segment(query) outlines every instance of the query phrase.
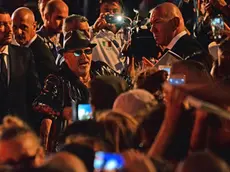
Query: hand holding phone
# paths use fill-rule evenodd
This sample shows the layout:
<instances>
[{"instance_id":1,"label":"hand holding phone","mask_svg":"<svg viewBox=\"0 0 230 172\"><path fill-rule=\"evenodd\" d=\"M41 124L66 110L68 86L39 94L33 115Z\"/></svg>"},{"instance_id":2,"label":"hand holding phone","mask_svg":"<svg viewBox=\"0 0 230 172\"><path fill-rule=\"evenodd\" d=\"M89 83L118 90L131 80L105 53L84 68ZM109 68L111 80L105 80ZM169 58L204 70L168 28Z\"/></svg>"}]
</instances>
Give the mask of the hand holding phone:
<instances>
[{"instance_id":1,"label":"hand holding phone","mask_svg":"<svg viewBox=\"0 0 230 172\"><path fill-rule=\"evenodd\" d=\"M224 29L224 21L222 16L220 15L218 15L218 16L212 19L211 20L211 27L214 39L221 39L222 37L222 33Z\"/></svg>"},{"instance_id":2,"label":"hand holding phone","mask_svg":"<svg viewBox=\"0 0 230 172\"><path fill-rule=\"evenodd\" d=\"M92 109L90 104L79 104L78 107L78 120L85 120L92 119Z\"/></svg>"}]
</instances>

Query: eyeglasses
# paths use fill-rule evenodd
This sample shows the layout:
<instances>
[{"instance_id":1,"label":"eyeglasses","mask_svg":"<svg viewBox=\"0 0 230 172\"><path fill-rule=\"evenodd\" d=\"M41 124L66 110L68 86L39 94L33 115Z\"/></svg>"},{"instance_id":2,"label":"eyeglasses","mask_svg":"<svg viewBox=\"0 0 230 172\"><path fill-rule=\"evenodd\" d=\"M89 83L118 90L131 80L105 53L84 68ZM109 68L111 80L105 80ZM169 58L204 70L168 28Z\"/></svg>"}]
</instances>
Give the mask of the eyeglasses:
<instances>
[{"instance_id":1,"label":"eyeglasses","mask_svg":"<svg viewBox=\"0 0 230 172\"><path fill-rule=\"evenodd\" d=\"M87 56L88 55L92 54L92 49L87 49L83 50L77 50L73 52L74 54L74 56L78 57L82 55L84 52Z\"/></svg>"}]
</instances>

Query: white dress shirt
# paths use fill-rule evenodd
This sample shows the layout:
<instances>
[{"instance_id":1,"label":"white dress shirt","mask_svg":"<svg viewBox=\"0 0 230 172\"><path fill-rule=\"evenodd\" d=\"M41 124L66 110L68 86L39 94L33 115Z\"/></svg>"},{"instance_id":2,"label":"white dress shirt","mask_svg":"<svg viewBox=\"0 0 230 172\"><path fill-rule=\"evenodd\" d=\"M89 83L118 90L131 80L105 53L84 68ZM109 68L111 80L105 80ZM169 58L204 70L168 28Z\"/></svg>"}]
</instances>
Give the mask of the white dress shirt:
<instances>
[{"instance_id":1,"label":"white dress shirt","mask_svg":"<svg viewBox=\"0 0 230 172\"><path fill-rule=\"evenodd\" d=\"M28 48L33 42L34 42L37 37L37 33L30 41L27 45L24 46Z\"/></svg>"},{"instance_id":2,"label":"white dress shirt","mask_svg":"<svg viewBox=\"0 0 230 172\"><path fill-rule=\"evenodd\" d=\"M170 50L171 50L180 38L187 34L187 32L185 31L183 31L181 32L175 36L167 46L166 48Z\"/></svg>"}]
</instances>

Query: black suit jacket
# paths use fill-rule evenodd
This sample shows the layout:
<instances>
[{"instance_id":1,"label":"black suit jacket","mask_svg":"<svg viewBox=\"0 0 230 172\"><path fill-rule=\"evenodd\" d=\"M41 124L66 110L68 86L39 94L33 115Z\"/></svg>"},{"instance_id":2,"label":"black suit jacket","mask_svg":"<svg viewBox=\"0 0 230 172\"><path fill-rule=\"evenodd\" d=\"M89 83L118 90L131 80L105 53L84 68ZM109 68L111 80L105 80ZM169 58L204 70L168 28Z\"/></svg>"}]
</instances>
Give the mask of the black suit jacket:
<instances>
[{"instance_id":1,"label":"black suit jacket","mask_svg":"<svg viewBox=\"0 0 230 172\"><path fill-rule=\"evenodd\" d=\"M212 58L202 47L198 42L190 36L188 35L184 35L179 39L171 50L183 58L183 59L188 60L194 60L202 63L206 67L208 71L210 71L212 67Z\"/></svg>"},{"instance_id":2,"label":"black suit jacket","mask_svg":"<svg viewBox=\"0 0 230 172\"><path fill-rule=\"evenodd\" d=\"M58 70L57 66L55 64L55 59L52 53L42 40L38 34L37 37L32 43L29 47L31 49L34 56L35 66L38 74L39 80L42 86L44 85L44 81L46 77L50 74L55 74Z\"/></svg>"},{"instance_id":3,"label":"black suit jacket","mask_svg":"<svg viewBox=\"0 0 230 172\"><path fill-rule=\"evenodd\" d=\"M8 114L12 114L16 115L27 122L31 123L29 113L33 101L40 91L40 85L37 74L35 70L33 55L30 49L12 45L9 45L8 65L7 69L10 76L9 79L9 84L4 86L1 82L0 85L0 123L4 116Z\"/></svg>"}]
</instances>

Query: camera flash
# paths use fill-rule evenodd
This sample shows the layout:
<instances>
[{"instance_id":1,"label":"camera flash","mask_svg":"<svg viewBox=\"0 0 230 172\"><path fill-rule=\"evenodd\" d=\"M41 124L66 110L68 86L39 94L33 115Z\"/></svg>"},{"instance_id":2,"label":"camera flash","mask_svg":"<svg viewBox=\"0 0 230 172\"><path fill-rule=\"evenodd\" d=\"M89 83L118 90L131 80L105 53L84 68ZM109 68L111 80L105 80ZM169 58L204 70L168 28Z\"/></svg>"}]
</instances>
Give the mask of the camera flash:
<instances>
[{"instance_id":1,"label":"camera flash","mask_svg":"<svg viewBox=\"0 0 230 172\"><path fill-rule=\"evenodd\" d=\"M123 20L123 17L122 16L117 16L116 18L118 22L119 20L119 22Z\"/></svg>"}]
</instances>

